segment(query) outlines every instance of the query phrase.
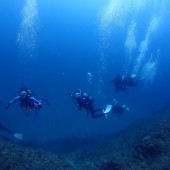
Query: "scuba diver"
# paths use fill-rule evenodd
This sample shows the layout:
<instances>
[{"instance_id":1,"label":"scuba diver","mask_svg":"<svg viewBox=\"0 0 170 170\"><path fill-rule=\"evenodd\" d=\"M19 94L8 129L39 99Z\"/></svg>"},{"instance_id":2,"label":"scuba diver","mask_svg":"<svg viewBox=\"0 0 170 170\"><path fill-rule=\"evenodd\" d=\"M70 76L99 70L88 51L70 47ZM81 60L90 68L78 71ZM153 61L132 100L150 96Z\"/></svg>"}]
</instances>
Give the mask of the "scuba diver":
<instances>
[{"instance_id":1,"label":"scuba diver","mask_svg":"<svg viewBox=\"0 0 170 170\"><path fill-rule=\"evenodd\" d=\"M93 106L94 100L94 99L86 93L82 92L80 89L78 90L73 94L69 94L70 98L71 96L72 98L75 102L77 107L78 107L79 110L82 110L83 107L87 112L87 117L89 116L89 112L91 114L92 118L97 118L105 116L105 113L104 113L102 108L96 109L95 110ZM101 112L98 114L96 114L96 112Z\"/></svg>"},{"instance_id":2,"label":"scuba diver","mask_svg":"<svg viewBox=\"0 0 170 170\"><path fill-rule=\"evenodd\" d=\"M116 76L113 80L109 81L110 83L114 84L116 92L117 93L120 91L126 91L127 93L128 88L131 87L137 86L139 82L139 80L135 74L130 74L132 75L125 75L127 76L123 75L124 76L116 75Z\"/></svg>"},{"instance_id":3,"label":"scuba diver","mask_svg":"<svg viewBox=\"0 0 170 170\"><path fill-rule=\"evenodd\" d=\"M45 102L46 104L50 106L51 104L45 99L44 98L39 100L34 97L31 91L31 90L26 87L21 87L20 92L20 94L10 101L5 107L6 110L9 109L10 106L14 103L18 101L20 101L20 105L22 109L23 107L26 108L27 111L26 115L34 109L35 110L35 114L36 116L42 107L42 103Z\"/></svg>"},{"instance_id":4,"label":"scuba diver","mask_svg":"<svg viewBox=\"0 0 170 170\"><path fill-rule=\"evenodd\" d=\"M2 133L0 133L0 136L5 139L9 140L11 137L11 136L17 139L22 140L23 138L23 134L18 133L14 133L10 130L1 124L0 125L0 132L2 129Z\"/></svg>"},{"instance_id":5,"label":"scuba diver","mask_svg":"<svg viewBox=\"0 0 170 170\"><path fill-rule=\"evenodd\" d=\"M0 125L0 136L3 138L8 140L12 137L13 137L17 139L22 140L23 138L23 134L18 133L14 133L3 125L1 123ZM0 100L0 104L1 106L1 102ZM2 130L2 134L1 132Z\"/></svg>"}]
</instances>

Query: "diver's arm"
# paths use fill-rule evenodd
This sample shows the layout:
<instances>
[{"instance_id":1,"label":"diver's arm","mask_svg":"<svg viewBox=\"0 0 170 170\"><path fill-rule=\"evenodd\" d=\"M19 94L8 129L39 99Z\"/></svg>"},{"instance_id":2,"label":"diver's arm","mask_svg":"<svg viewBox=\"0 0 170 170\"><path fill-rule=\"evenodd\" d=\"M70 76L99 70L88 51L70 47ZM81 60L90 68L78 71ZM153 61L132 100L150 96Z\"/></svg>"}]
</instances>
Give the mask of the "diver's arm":
<instances>
[{"instance_id":1,"label":"diver's arm","mask_svg":"<svg viewBox=\"0 0 170 170\"><path fill-rule=\"evenodd\" d=\"M4 131L8 132L8 133L13 135L15 133L12 132L7 128L0 124L0 129L4 130Z\"/></svg>"},{"instance_id":2,"label":"diver's arm","mask_svg":"<svg viewBox=\"0 0 170 170\"><path fill-rule=\"evenodd\" d=\"M5 107L5 109L8 109L12 103L13 104L14 102L18 102L16 101L20 100L20 96L17 96L9 102Z\"/></svg>"},{"instance_id":3,"label":"diver's arm","mask_svg":"<svg viewBox=\"0 0 170 170\"><path fill-rule=\"evenodd\" d=\"M45 102L48 106L51 106L51 104L47 99L43 98L42 97L41 102Z\"/></svg>"},{"instance_id":4,"label":"diver's arm","mask_svg":"<svg viewBox=\"0 0 170 170\"><path fill-rule=\"evenodd\" d=\"M42 108L42 101L37 99L34 97L30 97L30 100L33 105L33 106L35 109L35 114L36 116L36 112L39 111L40 108Z\"/></svg>"},{"instance_id":5,"label":"diver's arm","mask_svg":"<svg viewBox=\"0 0 170 170\"><path fill-rule=\"evenodd\" d=\"M12 104L20 99L20 96L16 96L14 99L9 102L9 104Z\"/></svg>"},{"instance_id":6,"label":"diver's arm","mask_svg":"<svg viewBox=\"0 0 170 170\"><path fill-rule=\"evenodd\" d=\"M68 93L68 96L72 97L74 96L70 93Z\"/></svg>"},{"instance_id":7,"label":"diver's arm","mask_svg":"<svg viewBox=\"0 0 170 170\"><path fill-rule=\"evenodd\" d=\"M76 98L73 94L69 93L67 94L74 99L75 101L76 99Z\"/></svg>"},{"instance_id":8,"label":"diver's arm","mask_svg":"<svg viewBox=\"0 0 170 170\"><path fill-rule=\"evenodd\" d=\"M31 99L34 103L42 105L41 104L42 101L37 99L34 97L30 97L30 101Z\"/></svg>"},{"instance_id":9,"label":"diver's arm","mask_svg":"<svg viewBox=\"0 0 170 170\"><path fill-rule=\"evenodd\" d=\"M30 97L31 100L34 100L32 101L40 106L41 106L42 102L44 102L49 106L51 106L51 103L49 102L44 98L43 98L40 100L38 100L34 97Z\"/></svg>"}]
</instances>

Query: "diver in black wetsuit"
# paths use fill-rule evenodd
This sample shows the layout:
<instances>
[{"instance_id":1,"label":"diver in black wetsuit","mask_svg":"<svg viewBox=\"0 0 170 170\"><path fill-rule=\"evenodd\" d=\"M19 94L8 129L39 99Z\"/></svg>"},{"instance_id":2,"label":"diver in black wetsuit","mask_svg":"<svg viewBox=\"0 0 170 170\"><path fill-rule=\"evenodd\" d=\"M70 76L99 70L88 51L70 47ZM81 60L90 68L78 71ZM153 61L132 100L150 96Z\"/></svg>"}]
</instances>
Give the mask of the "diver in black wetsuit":
<instances>
[{"instance_id":1,"label":"diver in black wetsuit","mask_svg":"<svg viewBox=\"0 0 170 170\"><path fill-rule=\"evenodd\" d=\"M128 88L131 87L137 86L139 82L139 80L136 76L135 74L130 74L132 75L125 75L127 76L123 75L124 76L116 75L116 76L113 80L109 81L110 83L114 84L116 92L117 93L120 91L127 91Z\"/></svg>"},{"instance_id":2,"label":"diver in black wetsuit","mask_svg":"<svg viewBox=\"0 0 170 170\"><path fill-rule=\"evenodd\" d=\"M69 94L69 96L71 96L76 103L77 106L79 110L82 110L83 107L87 112L87 116L89 116L89 112L91 114L92 118L97 118L105 116L105 113L103 113L103 109L102 108L96 109L95 110L93 106L94 100L94 99L86 93L84 93L80 90L78 90L73 94ZM96 114L96 112L101 112L98 114Z\"/></svg>"}]
</instances>

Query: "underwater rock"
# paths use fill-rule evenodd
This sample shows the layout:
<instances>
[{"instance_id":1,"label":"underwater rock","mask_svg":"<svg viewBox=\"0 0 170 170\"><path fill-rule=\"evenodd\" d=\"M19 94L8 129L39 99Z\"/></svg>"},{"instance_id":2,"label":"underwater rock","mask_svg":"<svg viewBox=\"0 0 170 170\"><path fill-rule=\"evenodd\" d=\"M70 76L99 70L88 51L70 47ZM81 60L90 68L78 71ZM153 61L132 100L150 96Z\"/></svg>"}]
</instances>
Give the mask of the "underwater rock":
<instances>
[{"instance_id":1,"label":"underwater rock","mask_svg":"<svg viewBox=\"0 0 170 170\"><path fill-rule=\"evenodd\" d=\"M7 170L170 170L170 105L167 105L159 111L153 115L143 120L139 120L135 122L123 131L116 134L112 134L102 137L98 136L85 140L74 138L55 141L51 142L50 140L48 144L41 145L41 150L39 145L35 145L34 142L31 144L33 148L28 145L20 144L16 144L6 140L0 139L0 169ZM67 145L68 141L70 143Z\"/></svg>"},{"instance_id":2,"label":"underwater rock","mask_svg":"<svg viewBox=\"0 0 170 170\"><path fill-rule=\"evenodd\" d=\"M119 164L114 160L108 160L101 163L101 165L100 170L120 170L121 169Z\"/></svg>"},{"instance_id":3,"label":"underwater rock","mask_svg":"<svg viewBox=\"0 0 170 170\"><path fill-rule=\"evenodd\" d=\"M138 157L151 158L158 156L161 156L161 154L164 150L163 146L162 145L159 141L160 140L156 140L149 136L147 136L140 141L138 141L138 145L136 147L136 155L137 153Z\"/></svg>"},{"instance_id":4,"label":"underwater rock","mask_svg":"<svg viewBox=\"0 0 170 170\"><path fill-rule=\"evenodd\" d=\"M39 149L31 149L19 146L19 145L8 142L9 141L0 140L0 169L7 170L42 170L65 169L70 170L72 169L72 165L71 165L66 161L65 161L57 156L47 152L43 151Z\"/></svg>"}]
</instances>

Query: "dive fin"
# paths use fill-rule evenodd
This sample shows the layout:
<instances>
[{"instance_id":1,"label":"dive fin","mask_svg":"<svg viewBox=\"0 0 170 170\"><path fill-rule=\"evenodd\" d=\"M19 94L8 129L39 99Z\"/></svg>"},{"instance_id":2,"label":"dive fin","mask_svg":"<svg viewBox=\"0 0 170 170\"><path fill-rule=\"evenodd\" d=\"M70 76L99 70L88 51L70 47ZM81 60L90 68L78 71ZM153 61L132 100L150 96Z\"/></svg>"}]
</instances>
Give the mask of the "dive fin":
<instances>
[{"instance_id":1,"label":"dive fin","mask_svg":"<svg viewBox=\"0 0 170 170\"><path fill-rule=\"evenodd\" d=\"M103 110L103 113L106 114L110 112L113 106L111 105L107 105L105 110Z\"/></svg>"},{"instance_id":2,"label":"dive fin","mask_svg":"<svg viewBox=\"0 0 170 170\"><path fill-rule=\"evenodd\" d=\"M17 133L16 132L13 136L18 139L21 140L23 140L23 134Z\"/></svg>"}]
</instances>

